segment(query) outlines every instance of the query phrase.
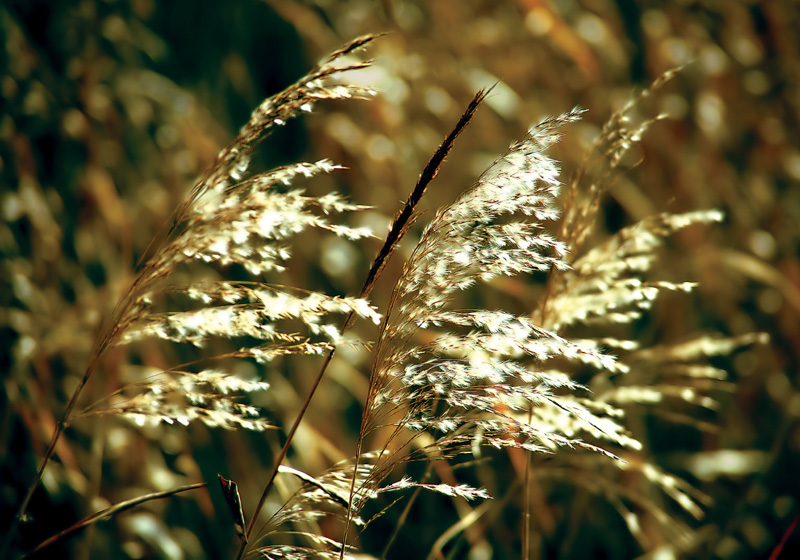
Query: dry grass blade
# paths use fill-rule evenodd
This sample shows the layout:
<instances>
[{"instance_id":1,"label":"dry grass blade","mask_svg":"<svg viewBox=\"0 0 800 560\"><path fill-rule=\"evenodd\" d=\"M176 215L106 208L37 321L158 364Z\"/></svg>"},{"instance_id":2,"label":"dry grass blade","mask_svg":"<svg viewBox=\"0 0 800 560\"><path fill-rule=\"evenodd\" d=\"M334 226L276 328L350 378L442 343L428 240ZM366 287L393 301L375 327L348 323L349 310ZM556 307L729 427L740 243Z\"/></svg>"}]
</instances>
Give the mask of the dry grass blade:
<instances>
[{"instance_id":1,"label":"dry grass blade","mask_svg":"<svg viewBox=\"0 0 800 560\"><path fill-rule=\"evenodd\" d=\"M195 483L164 491L152 493L119 503L89 516L44 541L23 557L26 558L36 555L44 549L58 541L99 521L107 519L134 507L153 500L163 499L177 494L205 487L207 483Z\"/></svg>"}]
</instances>

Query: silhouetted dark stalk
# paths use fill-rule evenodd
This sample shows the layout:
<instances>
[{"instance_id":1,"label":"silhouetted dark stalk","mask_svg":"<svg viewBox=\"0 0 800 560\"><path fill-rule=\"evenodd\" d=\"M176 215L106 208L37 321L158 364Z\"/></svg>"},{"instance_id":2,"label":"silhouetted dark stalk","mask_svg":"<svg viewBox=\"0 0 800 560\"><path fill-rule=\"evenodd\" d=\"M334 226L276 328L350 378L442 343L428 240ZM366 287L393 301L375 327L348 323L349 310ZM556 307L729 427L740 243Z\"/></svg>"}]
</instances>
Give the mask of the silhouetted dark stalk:
<instances>
[{"instance_id":1,"label":"silhouetted dark stalk","mask_svg":"<svg viewBox=\"0 0 800 560\"><path fill-rule=\"evenodd\" d=\"M436 176L444 160L450 151L457 137L469 123L481 102L485 99L492 88L477 92L452 131L445 139L424 168L413 190L399 214L395 217L384 243L372 264L366 279L357 298L367 298L393 252L413 221L415 208L424 194L427 187ZM285 458L294 436L327 369L335 353L335 346L328 353L302 407L288 433L286 441L274 462L273 468L246 530L245 536L248 541L255 526L257 519L281 465ZM359 440L355 467L351 487L351 501L359 459L361 454L361 437ZM355 321L355 313L351 312L347 316L340 332L344 333ZM347 530L350 520L350 507L348 511L343 543L347 541ZM242 558L247 546L245 541L240 548L237 560Z\"/></svg>"},{"instance_id":2,"label":"silhouetted dark stalk","mask_svg":"<svg viewBox=\"0 0 800 560\"><path fill-rule=\"evenodd\" d=\"M402 210L395 219L386 241L370 271L365 286L374 282L397 243L407 230L412 220L414 209L424 193L427 186L436 176L440 167L453 145L457 137L469 123L480 104L492 90L494 86L486 90L481 89L477 92L454 128L439 147L423 170L413 191ZM358 466L361 458L365 427L362 420L362 426L359 436L353 474L351 479L350 496L351 505L347 513L340 554L343 559L350 525L352 518L352 500L354 492Z\"/></svg>"}]
</instances>

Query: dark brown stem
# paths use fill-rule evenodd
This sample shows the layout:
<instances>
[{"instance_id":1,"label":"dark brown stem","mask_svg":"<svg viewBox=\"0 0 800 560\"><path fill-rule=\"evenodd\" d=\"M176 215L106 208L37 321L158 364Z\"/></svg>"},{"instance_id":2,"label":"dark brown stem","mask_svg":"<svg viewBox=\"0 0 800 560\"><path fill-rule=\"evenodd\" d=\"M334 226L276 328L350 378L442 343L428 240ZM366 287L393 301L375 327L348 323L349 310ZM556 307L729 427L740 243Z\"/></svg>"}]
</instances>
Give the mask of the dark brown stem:
<instances>
[{"instance_id":1,"label":"dark brown stem","mask_svg":"<svg viewBox=\"0 0 800 560\"><path fill-rule=\"evenodd\" d=\"M451 132L436 151L423 170L415 187L402 210L395 219L384 246L373 264L365 284L373 282L384 266L386 259L407 230L413 215L414 209L424 193L428 185L436 176L444 160L452 148L456 139L471 120L480 104L494 87L487 90L479 90L475 95ZM339 558L343 560L350 524L352 519L352 505L358 466L360 461L364 434L364 426L363 421L358 443L350 491L350 499L351 505L347 513L340 554Z\"/></svg>"},{"instance_id":2,"label":"dark brown stem","mask_svg":"<svg viewBox=\"0 0 800 560\"><path fill-rule=\"evenodd\" d=\"M363 298L368 297L396 246L407 230L413 217L415 208L421 199L428 185L436 176L440 167L453 145L456 138L469 122L480 104L492 88L486 91L480 90L474 97L454 129L447 137L423 170L416 185L401 211L395 218L382 247L373 262L358 297ZM306 399L287 435L287 440L276 458L270 475L247 527L245 535L248 541L280 467L285 458L294 436L327 369L336 351L333 347L326 357ZM355 322L355 312L350 312L341 329L342 334ZM242 560L248 544L244 541L236 558ZM347 521L344 538L346 540L351 515L348 509ZM360 436L356 462L356 469L361 453L360 445L362 440ZM355 474L351 483L351 503L354 490Z\"/></svg>"},{"instance_id":3,"label":"dark brown stem","mask_svg":"<svg viewBox=\"0 0 800 560\"><path fill-rule=\"evenodd\" d=\"M457 137L469 123L480 104L492 90L494 86L486 90L481 90L477 92L451 133L445 139L423 170L414 189L409 197L400 213L395 217L389 234L380 252L373 263L364 286L373 284L379 274L397 242L402 238L412 218L414 210L424 193L428 185L436 176L444 160L449 153Z\"/></svg>"},{"instance_id":4,"label":"dark brown stem","mask_svg":"<svg viewBox=\"0 0 800 560\"><path fill-rule=\"evenodd\" d=\"M302 407L288 433L286 441L278 455L275 459L273 467L264 489L261 494L258 504L255 509L247 526L245 533L245 538L236 558L239 560L243 557L249 540L258 518L260 512L265 502L269 492L279 471L280 467L288 452L290 445L302 419L304 416L328 366L336 350L332 349L327 355L319 373ZM353 315L352 311L348 319Z\"/></svg>"}]
</instances>

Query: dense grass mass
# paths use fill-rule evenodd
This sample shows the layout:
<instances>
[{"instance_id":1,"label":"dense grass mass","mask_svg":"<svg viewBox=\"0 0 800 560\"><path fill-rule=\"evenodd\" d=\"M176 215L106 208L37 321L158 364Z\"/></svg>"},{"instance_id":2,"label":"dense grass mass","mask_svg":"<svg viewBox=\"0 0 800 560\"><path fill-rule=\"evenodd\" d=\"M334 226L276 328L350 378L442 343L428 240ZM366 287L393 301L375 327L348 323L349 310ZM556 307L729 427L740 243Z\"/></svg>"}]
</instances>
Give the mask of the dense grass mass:
<instances>
[{"instance_id":1,"label":"dense grass mass","mask_svg":"<svg viewBox=\"0 0 800 560\"><path fill-rule=\"evenodd\" d=\"M798 177L796 82L785 76L799 56L785 22L797 8L645 9L623 2L600 6L515 2L348 2L243 2L232 9L126 2L10 3L0 9L7 70L2 84L2 267L3 421L0 426L2 557L205 558L741 558L792 555L797 484L785 477L797 464L797 263ZM339 47L333 39L389 29L385 37L366 34ZM309 65L301 48L325 55ZM736 79L743 89L734 95L724 83Z\"/></svg>"}]
</instances>

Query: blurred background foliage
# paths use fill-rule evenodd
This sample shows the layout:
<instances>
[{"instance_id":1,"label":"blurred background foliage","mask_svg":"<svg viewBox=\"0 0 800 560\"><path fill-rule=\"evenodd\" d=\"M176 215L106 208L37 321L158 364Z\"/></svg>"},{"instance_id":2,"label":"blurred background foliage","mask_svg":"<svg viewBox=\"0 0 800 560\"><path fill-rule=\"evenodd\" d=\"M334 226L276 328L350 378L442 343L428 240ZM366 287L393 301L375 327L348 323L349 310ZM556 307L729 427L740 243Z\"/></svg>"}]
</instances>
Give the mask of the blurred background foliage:
<instances>
[{"instance_id":1,"label":"blurred background foliage","mask_svg":"<svg viewBox=\"0 0 800 560\"><path fill-rule=\"evenodd\" d=\"M679 75L636 107L641 116L670 115L648 131L625 173L604 201L596 239L655 212L719 208L727 214L723 226L683 231L657 273L665 279L700 281L694 295L666 298L640 327L643 341L675 342L694 332L769 332L772 341L721 361L735 385L714 414L654 409L636 418L653 461L693 483L713 499L685 557L738 559L768 556L800 510L800 394L797 377L800 349L800 4L789 0L684 0L669 2L634 0L308 0L304 1L4 0L0 6L0 212L0 376L0 527L7 526L89 355L94 334L134 272L136 261L189 188L261 100L298 79L315 61L358 34L388 32L370 50L376 64L354 78L382 92L375 101L327 104L276 132L257 150L257 167L328 157L350 169L308 184L313 193L334 188L375 209L357 218L380 234L413 186L421 169L477 89L498 84L422 202L427 211L404 244L405 255L436 208L449 202L534 121L578 105L590 109L582 123L570 127L551 155L563 162L563 181L568 182L603 124L630 96L669 69L686 65ZM116 420L76 422L60 445L30 509L35 522L22 527L25 549L98 509L142 494L203 480L214 483L217 472L238 481L249 516L282 435L217 432L201 426L140 429ZM56 544L47 555L83 557L215 558L231 554L235 538L217 487L149 504ZM536 558L629 558L654 552L669 540L654 527L646 529L649 547L636 542L601 492L567 482L547 485L535 508ZM352 352L337 360L294 444L291 460L313 474L352 454L369 365L368 352ZM445 557L518 558L520 524L510 459L499 455L478 481L502 498L484 518L444 548ZM378 242L353 246L323 235L299 246L283 282L343 294L356 294ZM257 402L278 426L291 422L316 370L314 360L293 360L262 371L241 363L242 373L259 374L273 385ZM459 518L452 502L431 496L417 504L394 552L397 558L427 556L433 542ZM112 352L86 394L86 401L100 399L128 381L127 362L166 367L191 355L155 347L133 356ZM489 301L534 310L536 291L506 280ZM387 515L364 537L367 548L379 552L397 516ZM395 258L374 297L383 310L403 260ZM781 557L790 558L800 550L800 535L793 534ZM689 414L704 422L688 427L663 417ZM367 325L356 332L367 341L376 335Z\"/></svg>"}]
</instances>

